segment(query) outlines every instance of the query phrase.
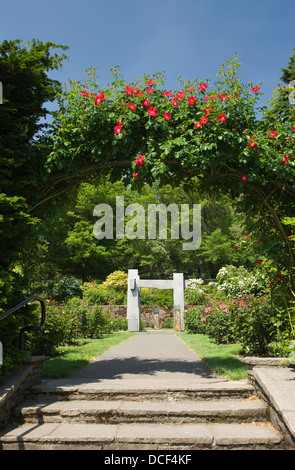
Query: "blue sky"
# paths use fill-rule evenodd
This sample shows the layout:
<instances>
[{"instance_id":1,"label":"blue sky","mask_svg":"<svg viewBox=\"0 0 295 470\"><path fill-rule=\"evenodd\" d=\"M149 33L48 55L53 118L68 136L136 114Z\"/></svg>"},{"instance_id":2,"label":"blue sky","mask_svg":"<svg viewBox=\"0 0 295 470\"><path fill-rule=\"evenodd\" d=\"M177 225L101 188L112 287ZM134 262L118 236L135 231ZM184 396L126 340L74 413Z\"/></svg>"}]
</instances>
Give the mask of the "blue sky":
<instances>
[{"instance_id":1,"label":"blue sky","mask_svg":"<svg viewBox=\"0 0 295 470\"><path fill-rule=\"evenodd\" d=\"M243 82L257 84L263 81L264 102L269 100L281 74L281 68L287 65L295 47L295 0L289 0L222 0L86 0L82 1L66 0L8 0L0 5L0 43L5 39L22 39L25 43L33 38L70 46L68 53L71 59L64 64L63 71L57 73L53 76L64 83L69 79L79 80L85 78L84 69L95 65L101 86L106 85L110 79L110 67L118 64L126 81L134 81L146 74L165 71L167 89L178 89L178 77L187 80L210 78L214 82L220 65L226 60L231 60L236 52L242 65L240 74Z\"/></svg>"}]
</instances>

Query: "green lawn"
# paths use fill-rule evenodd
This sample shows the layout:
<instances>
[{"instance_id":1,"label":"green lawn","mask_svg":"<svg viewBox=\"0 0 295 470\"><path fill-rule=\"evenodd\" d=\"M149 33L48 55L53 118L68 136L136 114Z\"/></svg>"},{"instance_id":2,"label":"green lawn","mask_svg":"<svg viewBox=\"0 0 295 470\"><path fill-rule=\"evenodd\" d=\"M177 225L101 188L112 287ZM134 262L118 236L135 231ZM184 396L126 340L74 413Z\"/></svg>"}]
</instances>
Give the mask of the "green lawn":
<instances>
[{"instance_id":1,"label":"green lawn","mask_svg":"<svg viewBox=\"0 0 295 470\"><path fill-rule=\"evenodd\" d=\"M234 355L239 355L239 350L240 348L238 344L222 344L218 345L211 340L208 336L199 334L178 333L177 336L187 344L190 349L196 353L198 357L208 364L208 365L215 374L219 376L224 376L231 380L239 380L247 378L247 372L245 364Z\"/></svg>"},{"instance_id":2,"label":"green lawn","mask_svg":"<svg viewBox=\"0 0 295 470\"><path fill-rule=\"evenodd\" d=\"M133 336L133 333L127 332L117 332L105 335L99 339L77 339L73 345L63 346L58 348L58 355L43 363L43 376L47 378L54 378L58 379L67 377L85 366L95 358L113 346L120 343Z\"/></svg>"}]
</instances>

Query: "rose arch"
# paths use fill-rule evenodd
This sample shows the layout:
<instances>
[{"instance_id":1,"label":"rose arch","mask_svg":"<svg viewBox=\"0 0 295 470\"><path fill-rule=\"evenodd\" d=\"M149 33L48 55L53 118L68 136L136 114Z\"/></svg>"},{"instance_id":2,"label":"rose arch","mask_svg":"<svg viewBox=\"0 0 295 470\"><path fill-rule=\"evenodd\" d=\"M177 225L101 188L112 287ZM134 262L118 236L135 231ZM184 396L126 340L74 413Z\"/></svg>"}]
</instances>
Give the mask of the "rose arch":
<instances>
[{"instance_id":1,"label":"rose arch","mask_svg":"<svg viewBox=\"0 0 295 470\"><path fill-rule=\"evenodd\" d=\"M257 108L263 85L243 84L238 76L239 64L236 59L225 63L221 68L213 87L205 80L196 80L184 83L180 80L180 90L174 91L166 88L164 78L161 74L146 76L134 83L126 83L117 68L112 70L113 74L110 84L102 88L97 82L93 70L88 71L88 77L84 83L71 82L71 86L59 96L59 108L54 114L49 154L44 181L37 206L55 196L95 172L108 173L115 180L121 179L123 183L139 190L145 184L159 183L182 184L189 189L191 178L197 176L201 188L205 191L228 192L249 215L253 233L263 233L266 249L272 250L276 264L277 278L287 287L290 297L295 292L293 275L294 271L293 230L292 222L295 212L295 161L294 156L295 120L294 108L290 105L288 118L280 119L275 111L274 102L261 110Z\"/></svg>"}]
</instances>

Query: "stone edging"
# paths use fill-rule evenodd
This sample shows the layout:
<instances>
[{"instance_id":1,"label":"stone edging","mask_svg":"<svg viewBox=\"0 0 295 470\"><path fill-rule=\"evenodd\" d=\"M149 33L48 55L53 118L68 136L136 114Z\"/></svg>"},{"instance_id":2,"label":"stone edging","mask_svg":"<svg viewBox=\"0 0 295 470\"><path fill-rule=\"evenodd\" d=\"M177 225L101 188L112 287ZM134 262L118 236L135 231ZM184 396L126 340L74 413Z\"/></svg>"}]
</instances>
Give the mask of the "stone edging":
<instances>
[{"instance_id":1,"label":"stone edging","mask_svg":"<svg viewBox=\"0 0 295 470\"><path fill-rule=\"evenodd\" d=\"M26 391L28 388L41 382L42 378L42 370L43 362L49 358L45 356L30 356L23 361L20 369L13 372L5 381L4 385L0 386L0 430L6 427L9 422L15 408L24 398Z\"/></svg>"}]
</instances>

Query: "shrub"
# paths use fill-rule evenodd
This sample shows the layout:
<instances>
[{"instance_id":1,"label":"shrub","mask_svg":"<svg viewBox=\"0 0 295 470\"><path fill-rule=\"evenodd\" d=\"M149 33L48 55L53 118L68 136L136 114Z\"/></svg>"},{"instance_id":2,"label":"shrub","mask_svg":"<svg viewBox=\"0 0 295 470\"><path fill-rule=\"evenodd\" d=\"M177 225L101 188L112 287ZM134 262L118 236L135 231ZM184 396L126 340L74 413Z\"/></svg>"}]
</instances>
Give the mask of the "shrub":
<instances>
[{"instance_id":1,"label":"shrub","mask_svg":"<svg viewBox=\"0 0 295 470\"><path fill-rule=\"evenodd\" d=\"M57 296L57 300L62 301L66 301L72 297L81 296L82 294L81 286L78 280L71 276L69 277L65 277L58 282L55 286L54 291L55 292Z\"/></svg>"},{"instance_id":2,"label":"shrub","mask_svg":"<svg viewBox=\"0 0 295 470\"><path fill-rule=\"evenodd\" d=\"M238 267L227 265L219 270L217 277L217 288L225 293L229 297L239 297L251 294L259 293L262 289L261 280L258 273L256 275L248 272L248 270L242 266Z\"/></svg>"},{"instance_id":3,"label":"shrub","mask_svg":"<svg viewBox=\"0 0 295 470\"><path fill-rule=\"evenodd\" d=\"M211 337L217 344L224 343L232 343L239 342L241 345L241 352L246 355L263 356L276 356L285 355L291 338L287 319L284 311L272 306L268 297L261 297L247 296L247 297L235 299L225 302L217 302L204 306L193 307L186 311L184 317L186 331L190 333L205 334Z\"/></svg>"},{"instance_id":4,"label":"shrub","mask_svg":"<svg viewBox=\"0 0 295 470\"><path fill-rule=\"evenodd\" d=\"M202 290L202 286L204 282L202 279L188 279L185 290L184 291L184 298L187 303L191 305L195 305L202 304L205 300L205 294L203 288Z\"/></svg>"}]
</instances>

